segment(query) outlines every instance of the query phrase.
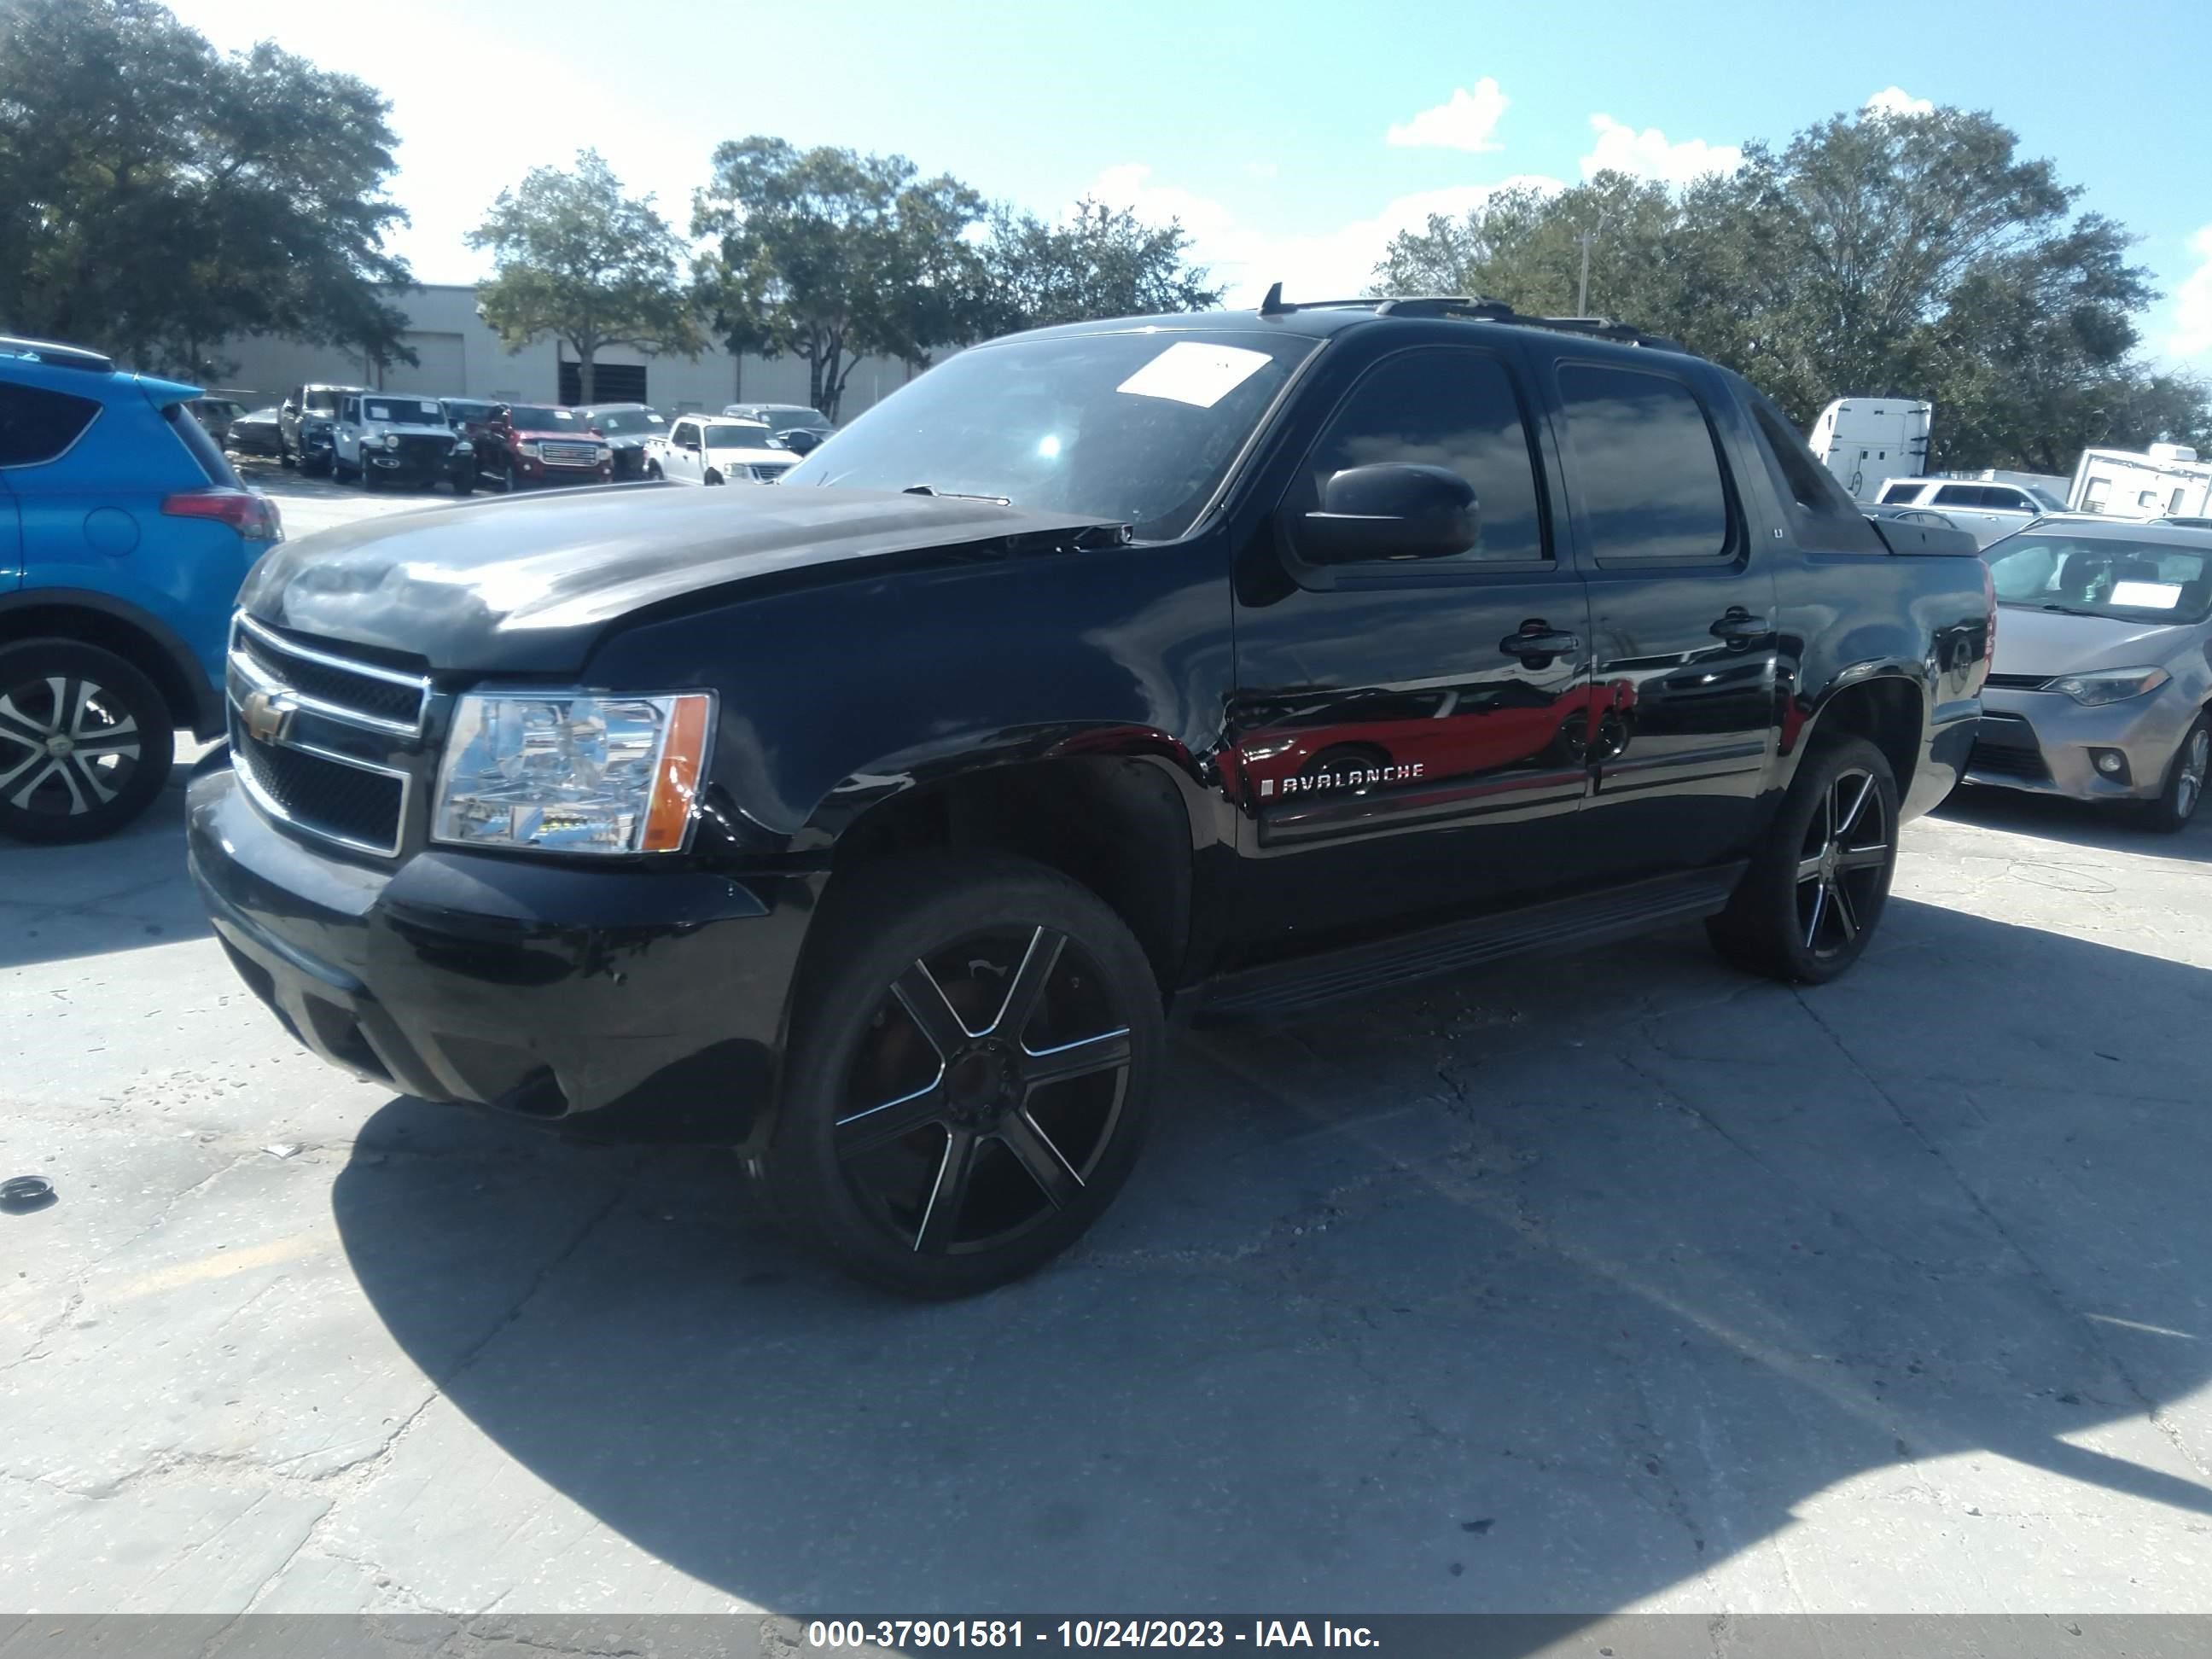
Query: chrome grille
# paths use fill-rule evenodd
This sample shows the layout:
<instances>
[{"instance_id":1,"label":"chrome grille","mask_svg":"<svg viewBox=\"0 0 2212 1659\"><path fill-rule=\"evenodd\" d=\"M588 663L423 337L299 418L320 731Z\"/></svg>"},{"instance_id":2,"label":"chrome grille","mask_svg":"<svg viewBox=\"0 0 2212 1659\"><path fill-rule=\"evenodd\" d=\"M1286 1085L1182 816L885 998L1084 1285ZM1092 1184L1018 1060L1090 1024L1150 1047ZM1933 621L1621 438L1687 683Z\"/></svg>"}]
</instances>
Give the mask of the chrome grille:
<instances>
[{"instance_id":1,"label":"chrome grille","mask_svg":"<svg viewBox=\"0 0 2212 1659\"><path fill-rule=\"evenodd\" d=\"M1992 672L1986 677L1985 685L1992 689L2036 690L2048 684L2051 676L2008 674Z\"/></svg>"},{"instance_id":2,"label":"chrome grille","mask_svg":"<svg viewBox=\"0 0 2212 1659\"><path fill-rule=\"evenodd\" d=\"M548 465L596 465L600 457L598 448L592 445L546 441L540 444L540 457Z\"/></svg>"},{"instance_id":3,"label":"chrome grille","mask_svg":"<svg viewBox=\"0 0 2212 1659\"><path fill-rule=\"evenodd\" d=\"M787 471L790 470L789 465L782 464L752 465L749 470L751 477L757 483L775 483Z\"/></svg>"},{"instance_id":4,"label":"chrome grille","mask_svg":"<svg viewBox=\"0 0 2212 1659\"><path fill-rule=\"evenodd\" d=\"M430 692L427 678L328 652L272 629L240 614L234 617L227 676L230 748L234 774L265 813L302 833L378 857L396 856L405 836L408 803L416 775L422 764L422 739Z\"/></svg>"}]
</instances>

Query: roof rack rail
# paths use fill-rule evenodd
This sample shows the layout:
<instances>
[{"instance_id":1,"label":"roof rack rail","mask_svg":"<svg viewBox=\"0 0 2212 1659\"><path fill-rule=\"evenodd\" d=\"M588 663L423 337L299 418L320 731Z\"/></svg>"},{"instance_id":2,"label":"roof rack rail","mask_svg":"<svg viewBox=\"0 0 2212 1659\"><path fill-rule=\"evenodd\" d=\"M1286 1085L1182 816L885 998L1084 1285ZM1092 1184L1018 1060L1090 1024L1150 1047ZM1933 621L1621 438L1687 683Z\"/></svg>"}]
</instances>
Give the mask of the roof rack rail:
<instances>
[{"instance_id":1,"label":"roof rack rail","mask_svg":"<svg viewBox=\"0 0 2212 1659\"><path fill-rule=\"evenodd\" d=\"M86 348L26 337L0 335L0 357L12 357L62 367L106 373L115 371L114 361L104 354Z\"/></svg>"},{"instance_id":2,"label":"roof rack rail","mask_svg":"<svg viewBox=\"0 0 2212 1659\"><path fill-rule=\"evenodd\" d=\"M1480 296L1458 295L1366 296L1360 298L1291 302L1283 300L1281 283L1271 285L1259 308L1261 316L1281 315L1310 309L1371 307L1376 316L1451 318L1493 322L1580 334L1619 343L1694 356L1689 348L1669 337L1650 333L1607 317L1547 316L1521 313L1504 302Z\"/></svg>"}]
</instances>

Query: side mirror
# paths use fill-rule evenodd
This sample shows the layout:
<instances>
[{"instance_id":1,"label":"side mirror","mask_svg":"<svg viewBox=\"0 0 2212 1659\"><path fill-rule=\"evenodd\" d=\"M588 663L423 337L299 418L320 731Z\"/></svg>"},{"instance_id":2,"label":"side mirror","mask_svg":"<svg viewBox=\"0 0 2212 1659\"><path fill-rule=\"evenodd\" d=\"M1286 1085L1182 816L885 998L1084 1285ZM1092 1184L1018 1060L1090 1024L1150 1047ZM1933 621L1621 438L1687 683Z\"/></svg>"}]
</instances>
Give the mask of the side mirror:
<instances>
[{"instance_id":1,"label":"side mirror","mask_svg":"<svg viewBox=\"0 0 2212 1659\"><path fill-rule=\"evenodd\" d=\"M284 415L295 416L299 412L297 404L287 399L281 406L280 412Z\"/></svg>"},{"instance_id":2,"label":"side mirror","mask_svg":"<svg viewBox=\"0 0 2212 1659\"><path fill-rule=\"evenodd\" d=\"M807 428L799 428L788 430L775 440L778 446L803 457L811 453L823 441L820 434Z\"/></svg>"},{"instance_id":3,"label":"side mirror","mask_svg":"<svg viewBox=\"0 0 2212 1659\"><path fill-rule=\"evenodd\" d=\"M1295 538L1299 556L1316 565L1449 557L1475 547L1480 537L1479 506L1473 485L1449 470L1431 465L1389 463L1349 468L1334 474L1323 487L1320 508L1300 520Z\"/></svg>"}]
</instances>

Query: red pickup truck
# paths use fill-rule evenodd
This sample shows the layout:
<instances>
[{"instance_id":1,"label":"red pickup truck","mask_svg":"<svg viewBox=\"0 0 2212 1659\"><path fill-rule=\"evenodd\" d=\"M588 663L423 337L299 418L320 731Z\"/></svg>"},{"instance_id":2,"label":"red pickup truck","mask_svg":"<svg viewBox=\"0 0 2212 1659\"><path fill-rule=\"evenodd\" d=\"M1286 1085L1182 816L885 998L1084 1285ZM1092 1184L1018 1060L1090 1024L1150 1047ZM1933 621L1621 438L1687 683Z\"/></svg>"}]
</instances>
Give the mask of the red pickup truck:
<instances>
[{"instance_id":1,"label":"red pickup truck","mask_svg":"<svg viewBox=\"0 0 2212 1659\"><path fill-rule=\"evenodd\" d=\"M613 475L612 449L605 439L571 409L557 406L498 404L480 422L470 422L465 429L474 443L478 473L512 491L542 484L564 483L592 483L611 482Z\"/></svg>"}]
</instances>

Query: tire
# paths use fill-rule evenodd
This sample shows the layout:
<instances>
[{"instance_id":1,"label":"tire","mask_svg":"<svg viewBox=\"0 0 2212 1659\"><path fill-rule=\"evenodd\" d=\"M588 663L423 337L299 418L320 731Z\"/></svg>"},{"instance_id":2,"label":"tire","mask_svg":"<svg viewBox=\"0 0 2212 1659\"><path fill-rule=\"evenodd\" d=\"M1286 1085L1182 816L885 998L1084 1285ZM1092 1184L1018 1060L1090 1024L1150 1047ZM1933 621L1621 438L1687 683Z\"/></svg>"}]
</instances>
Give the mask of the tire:
<instances>
[{"instance_id":1,"label":"tire","mask_svg":"<svg viewBox=\"0 0 2212 1659\"><path fill-rule=\"evenodd\" d=\"M364 455L362 464L356 470L356 479L364 491L374 492L381 487L369 459Z\"/></svg>"},{"instance_id":2,"label":"tire","mask_svg":"<svg viewBox=\"0 0 2212 1659\"><path fill-rule=\"evenodd\" d=\"M518 493L524 486L512 457L508 457L503 462L503 490L507 494Z\"/></svg>"},{"instance_id":3,"label":"tire","mask_svg":"<svg viewBox=\"0 0 2212 1659\"><path fill-rule=\"evenodd\" d=\"M1707 921L1708 936L1722 957L1744 969L1793 983L1821 984L1844 973L1862 954L1878 925L1891 884L1896 859L1899 795L1893 771L1881 750L1865 739L1853 738L1817 744L1805 756L1770 829L1725 910Z\"/></svg>"},{"instance_id":4,"label":"tire","mask_svg":"<svg viewBox=\"0 0 2212 1659\"><path fill-rule=\"evenodd\" d=\"M451 478L453 493L456 496L464 497L471 495L476 488L476 480L472 471Z\"/></svg>"},{"instance_id":5,"label":"tire","mask_svg":"<svg viewBox=\"0 0 2212 1659\"><path fill-rule=\"evenodd\" d=\"M799 988L778 1122L761 1173L774 1206L793 1232L862 1279L919 1298L969 1295L1028 1274L1066 1249L1102 1213L1127 1178L1144 1139L1165 1049L1161 996L1146 957L1127 926L1093 894L1045 866L998 855L933 854L898 860L859 874L831 901ZM1038 1077L1045 1056L1060 1076Z\"/></svg>"},{"instance_id":6,"label":"tire","mask_svg":"<svg viewBox=\"0 0 2212 1659\"><path fill-rule=\"evenodd\" d=\"M2146 806L2142 817L2146 827L2160 833L2178 833L2194 819L2203 799L2209 773L2212 771L2212 722L2202 713L2186 732L2178 747L2160 796Z\"/></svg>"},{"instance_id":7,"label":"tire","mask_svg":"<svg viewBox=\"0 0 2212 1659\"><path fill-rule=\"evenodd\" d=\"M277 459L280 467L286 469L293 469L297 467L297 459L280 433L278 440Z\"/></svg>"},{"instance_id":8,"label":"tire","mask_svg":"<svg viewBox=\"0 0 2212 1659\"><path fill-rule=\"evenodd\" d=\"M661 468L657 462L648 460L645 465L644 477L650 481L661 481L665 476Z\"/></svg>"},{"instance_id":9,"label":"tire","mask_svg":"<svg viewBox=\"0 0 2212 1659\"><path fill-rule=\"evenodd\" d=\"M65 639L44 637L0 647L0 834L20 841L49 843L87 842L112 834L140 816L161 792L174 757L174 715L154 683L130 662L106 650Z\"/></svg>"},{"instance_id":10,"label":"tire","mask_svg":"<svg viewBox=\"0 0 2212 1659\"><path fill-rule=\"evenodd\" d=\"M724 484L725 479L716 471L709 471L704 475L703 484L710 486L720 486Z\"/></svg>"}]
</instances>

